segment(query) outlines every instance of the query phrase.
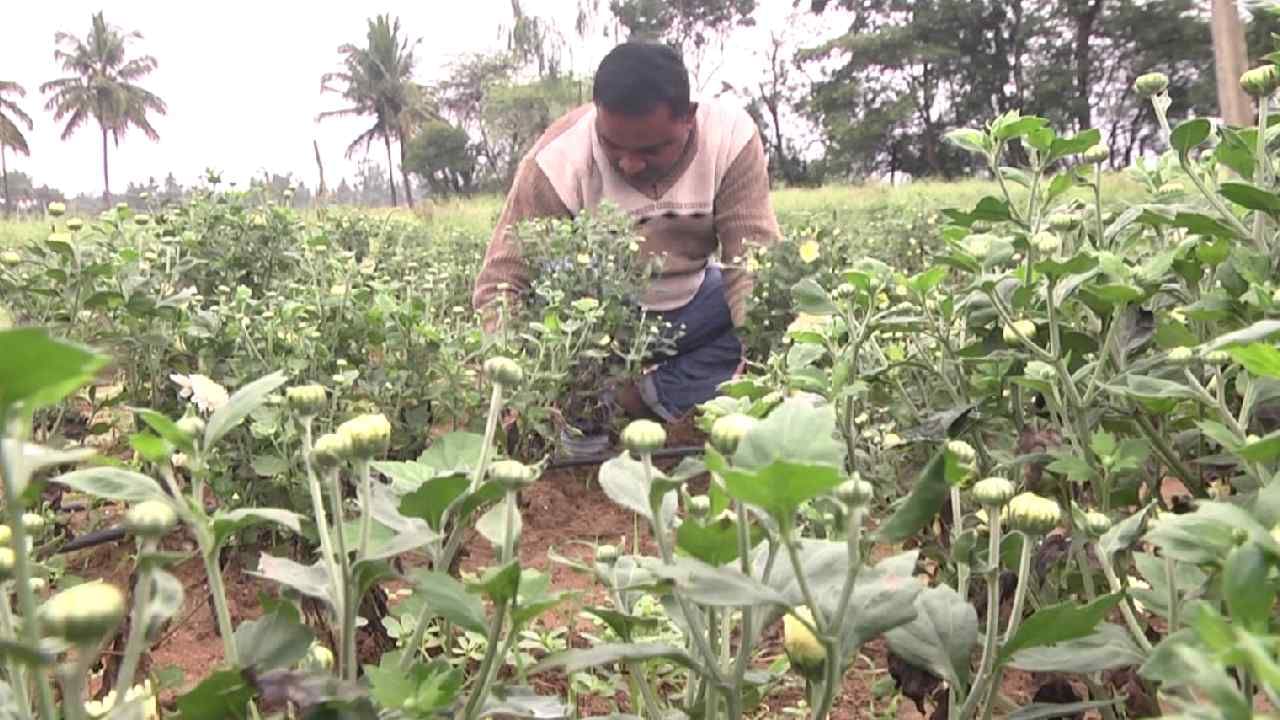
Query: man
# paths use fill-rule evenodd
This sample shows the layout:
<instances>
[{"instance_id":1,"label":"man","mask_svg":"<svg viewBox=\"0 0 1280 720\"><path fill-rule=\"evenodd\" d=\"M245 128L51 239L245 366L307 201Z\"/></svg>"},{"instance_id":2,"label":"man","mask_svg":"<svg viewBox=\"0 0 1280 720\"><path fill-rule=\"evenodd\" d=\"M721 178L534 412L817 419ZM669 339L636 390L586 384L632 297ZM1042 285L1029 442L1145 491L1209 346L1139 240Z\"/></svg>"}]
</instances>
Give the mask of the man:
<instances>
[{"instance_id":1,"label":"man","mask_svg":"<svg viewBox=\"0 0 1280 720\"><path fill-rule=\"evenodd\" d=\"M757 128L745 110L720 101L692 103L687 71L678 53L665 45L629 42L613 49L602 61L594 78L593 103L577 108L553 123L522 160L475 285L473 303L492 322L498 300L514 306L530 281L514 229L524 220L549 217L569 217L607 201L630 213L645 240L642 252L663 256L663 271L648 284L641 305L683 331L676 344L676 352L640 378L618 389L614 400L629 416L673 421L715 395L718 385L733 376L742 361L742 346L734 330L743 323L753 282L743 266L747 248L774 242L780 233L770 202L767 163ZM718 250L723 267L711 260Z\"/></svg>"}]
</instances>

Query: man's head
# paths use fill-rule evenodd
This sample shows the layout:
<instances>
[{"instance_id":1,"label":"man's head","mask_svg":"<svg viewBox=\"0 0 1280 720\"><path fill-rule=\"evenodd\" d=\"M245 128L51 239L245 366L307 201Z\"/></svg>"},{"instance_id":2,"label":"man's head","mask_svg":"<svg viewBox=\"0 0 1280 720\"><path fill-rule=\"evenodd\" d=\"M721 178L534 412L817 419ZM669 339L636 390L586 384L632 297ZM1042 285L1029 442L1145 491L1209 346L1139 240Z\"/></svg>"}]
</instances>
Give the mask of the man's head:
<instances>
[{"instance_id":1,"label":"man's head","mask_svg":"<svg viewBox=\"0 0 1280 720\"><path fill-rule=\"evenodd\" d=\"M688 73L678 53L670 47L654 43L629 42L616 47L602 60L594 79L593 100L597 109L596 129L603 149L614 167L623 174L640 181L656 180L670 171L679 160L692 129L696 106L691 102Z\"/></svg>"}]
</instances>

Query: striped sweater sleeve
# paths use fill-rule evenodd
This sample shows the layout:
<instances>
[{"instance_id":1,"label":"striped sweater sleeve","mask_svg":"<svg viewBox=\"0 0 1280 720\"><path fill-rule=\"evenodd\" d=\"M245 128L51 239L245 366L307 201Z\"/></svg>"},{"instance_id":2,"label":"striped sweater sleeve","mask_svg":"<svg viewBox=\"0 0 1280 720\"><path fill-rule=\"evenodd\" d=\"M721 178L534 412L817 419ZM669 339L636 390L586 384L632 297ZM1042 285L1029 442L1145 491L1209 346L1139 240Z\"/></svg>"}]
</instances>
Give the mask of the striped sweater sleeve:
<instances>
[{"instance_id":1,"label":"striped sweater sleeve","mask_svg":"<svg viewBox=\"0 0 1280 720\"><path fill-rule=\"evenodd\" d=\"M472 302L475 309L481 313L485 328L492 330L496 324L498 310L505 304L510 314L517 306L520 298L529 288L529 270L521 252L518 230L521 223L533 219L572 216L531 153L521 162L501 214L495 227L473 290Z\"/></svg>"},{"instance_id":2,"label":"striped sweater sleeve","mask_svg":"<svg viewBox=\"0 0 1280 720\"><path fill-rule=\"evenodd\" d=\"M714 216L715 228L725 269L725 292L735 326L741 326L745 320L747 304L753 288L753 280L746 268L746 258L751 249L767 246L777 241L781 234L771 202L769 191L768 165L760 137L757 131L730 165L715 199Z\"/></svg>"}]
</instances>

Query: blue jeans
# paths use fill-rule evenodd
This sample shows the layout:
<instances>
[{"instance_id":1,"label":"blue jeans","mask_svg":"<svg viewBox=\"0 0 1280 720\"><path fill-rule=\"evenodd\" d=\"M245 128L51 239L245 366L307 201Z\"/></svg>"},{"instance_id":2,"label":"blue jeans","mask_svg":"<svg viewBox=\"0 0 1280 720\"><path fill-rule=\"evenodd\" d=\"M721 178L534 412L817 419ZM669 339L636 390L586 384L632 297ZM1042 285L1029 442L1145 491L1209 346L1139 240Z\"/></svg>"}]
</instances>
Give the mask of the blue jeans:
<instances>
[{"instance_id":1,"label":"blue jeans","mask_svg":"<svg viewBox=\"0 0 1280 720\"><path fill-rule=\"evenodd\" d=\"M675 335L675 354L665 357L653 371L641 378L639 385L641 395L652 410L666 421L673 421L685 415L697 405L715 397L720 384L732 378L741 363L743 347L735 332L729 307L726 300L721 269L713 264L707 268L703 283L691 301L681 308L658 313L661 320L670 324Z\"/></svg>"}]
</instances>

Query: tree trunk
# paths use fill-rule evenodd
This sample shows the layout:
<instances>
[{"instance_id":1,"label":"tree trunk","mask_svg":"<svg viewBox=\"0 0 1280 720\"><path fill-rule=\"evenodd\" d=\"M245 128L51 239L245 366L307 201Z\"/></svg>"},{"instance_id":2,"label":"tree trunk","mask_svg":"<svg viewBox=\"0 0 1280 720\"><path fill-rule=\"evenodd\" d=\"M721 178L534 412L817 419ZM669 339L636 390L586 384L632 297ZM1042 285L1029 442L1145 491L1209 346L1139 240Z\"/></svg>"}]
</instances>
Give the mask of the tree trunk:
<instances>
[{"instance_id":1,"label":"tree trunk","mask_svg":"<svg viewBox=\"0 0 1280 720\"><path fill-rule=\"evenodd\" d=\"M3 186L4 200L4 215L7 219L11 214L11 201L7 179L7 166L5 156L5 145L0 142L0 182Z\"/></svg>"},{"instance_id":2,"label":"tree trunk","mask_svg":"<svg viewBox=\"0 0 1280 720\"><path fill-rule=\"evenodd\" d=\"M386 149L388 161L388 177L391 195L391 204L393 208L398 205L397 190L396 191L394 165L390 142L389 134L384 133L384 141Z\"/></svg>"},{"instance_id":3,"label":"tree trunk","mask_svg":"<svg viewBox=\"0 0 1280 720\"><path fill-rule=\"evenodd\" d=\"M111 203L111 194L109 184L108 151L108 131L105 125L100 124L102 137L102 160L104 187L104 200L108 209L110 209Z\"/></svg>"},{"instance_id":4,"label":"tree trunk","mask_svg":"<svg viewBox=\"0 0 1280 720\"><path fill-rule=\"evenodd\" d=\"M1077 16L1074 55L1076 74L1075 118L1078 125L1077 131L1088 129L1091 125L1090 89L1091 85L1090 42L1093 28L1102 8L1103 0L1094 0Z\"/></svg>"},{"instance_id":5,"label":"tree trunk","mask_svg":"<svg viewBox=\"0 0 1280 720\"><path fill-rule=\"evenodd\" d=\"M414 204L412 193L412 188L408 171L405 166L405 162L407 153L407 139L404 127L401 125L398 130L398 138L400 149L400 167L404 193L407 207L412 208Z\"/></svg>"},{"instance_id":6,"label":"tree trunk","mask_svg":"<svg viewBox=\"0 0 1280 720\"><path fill-rule=\"evenodd\" d=\"M1211 26L1215 60L1215 71L1220 115L1227 124L1239 127L1250 125L1253 121L1253 106L1239 85L1239 78L1247 70L1246 43L1235 0L1213 0Z\"/></svg>"},{"instance_id":7,"label":"tree trunk","mask_svg":"<svg viewBox=\"0 0 1280 720\"><path fill-rule=\"evenodd\" d=\"M317 141L313 139L313 148L319 176L319 188L316 197L316 204L322 206L325 202L327 194L327 189L322 161Z\"/></svg>"}]
</instances>

